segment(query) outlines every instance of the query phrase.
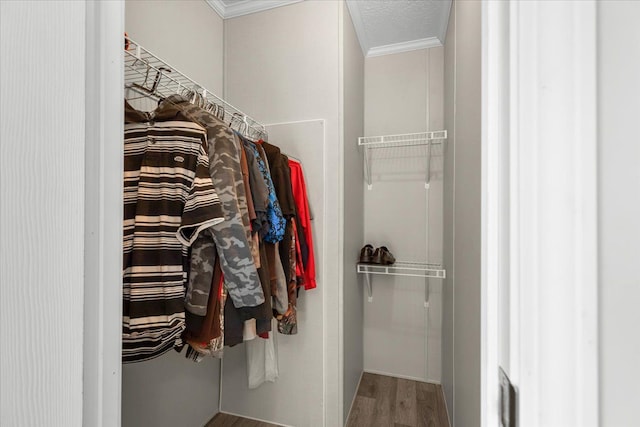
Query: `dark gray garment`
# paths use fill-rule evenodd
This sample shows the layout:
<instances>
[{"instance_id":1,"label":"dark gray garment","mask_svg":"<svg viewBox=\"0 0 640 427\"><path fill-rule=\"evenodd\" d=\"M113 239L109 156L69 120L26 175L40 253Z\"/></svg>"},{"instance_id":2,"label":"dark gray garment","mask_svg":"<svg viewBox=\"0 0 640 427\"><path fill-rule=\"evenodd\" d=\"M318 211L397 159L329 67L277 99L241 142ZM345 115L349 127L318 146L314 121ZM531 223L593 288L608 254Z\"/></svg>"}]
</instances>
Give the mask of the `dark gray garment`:
<instances>
[{"instance_id":1,"label":"dark gray garment","mask_svg":"<svg viewBox=\"0 0 640 427\"><path fill-rule=\"evenodd\" d=\"M182 96L174 95L162 102L170 102L182 111L188 118L204 127L207 131L209 166L211 177L221 203L225 221L211 228L224 276L224 284L235 307L253 307L264 303L265 299L250 249L245 226L249 225L246 193L240 163L240 156L232 131L227 125L212 114L192 104ZM193 253L200 249L193 245Z\"/></svg>"},{"instance_id":2,"label":"dark gray garment","mask_svg":"<svg viewBox=\"0 0 640 427\"><path fill-rule=\"evenodd\" d=\"M270 302L271 300L271 290L270 275L266 251L264 242L260 242L260 255L262 267L259 270L262 285L267 301L263 305L256 307L251 307L237 308L228 302L224 306L224 346L233 346L243 342L243 333L245 321L249 319L256 319L256 333L259 335L271 331L271 321L273 314Z\"/></svg>"},{"instance_id":3,"label":"dark gray garment","mask_svg":"<svg viewBox=\"0 0 640 427\"><path fill-rule=\"evenodd\" d=\"M288 299L288 291L286 278L283 266L280 258L278 255L279 252L278 247L279 243L276 243L276 255L275 259L276 275L276 295L273 296L273 308L280 314L285 314L287 311L289 306Z\"/></svg>"},{"instance_id":4,"label":"dark gray garment","mask_svg":"<svg viewBox=\"0 0 640 427\"><path fill-rule=\"evenodd\" d=\"M268 220L267 211L269 192L267 185L258 166L253 149L243 140L249 171L250 187L257 219L253 222L253 229L262 239L269 231L270 226Z\"/></svg>"}]
</instances>

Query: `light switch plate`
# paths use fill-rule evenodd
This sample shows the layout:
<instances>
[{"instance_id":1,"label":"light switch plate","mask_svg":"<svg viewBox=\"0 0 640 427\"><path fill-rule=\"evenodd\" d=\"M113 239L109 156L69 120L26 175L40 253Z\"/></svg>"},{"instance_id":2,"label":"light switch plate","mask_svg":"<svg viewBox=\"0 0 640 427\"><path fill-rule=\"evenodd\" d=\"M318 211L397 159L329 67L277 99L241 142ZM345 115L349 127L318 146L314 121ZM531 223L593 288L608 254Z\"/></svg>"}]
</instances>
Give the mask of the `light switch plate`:
<instances>
[{"instance_id":1,"label":"light switch plate","mask_svg":"<svg viewBox=\"0 0 640 427\"><path fill-rule=\"evenodd\" d=\"M515 388L502 368L499 368L500 399L500 427L517 427L517 418L516 413L517 393Z\"/></svg>"}]
</instances>

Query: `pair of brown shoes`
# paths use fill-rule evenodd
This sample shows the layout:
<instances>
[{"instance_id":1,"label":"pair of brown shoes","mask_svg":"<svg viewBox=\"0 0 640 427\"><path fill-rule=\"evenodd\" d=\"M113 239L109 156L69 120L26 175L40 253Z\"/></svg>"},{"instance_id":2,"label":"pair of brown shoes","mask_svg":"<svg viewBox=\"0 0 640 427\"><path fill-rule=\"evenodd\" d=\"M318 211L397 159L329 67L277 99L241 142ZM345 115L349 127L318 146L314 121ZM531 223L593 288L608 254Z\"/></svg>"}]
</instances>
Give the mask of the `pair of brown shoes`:
<instances>
[{"instance_id":1,"label":"pair of brown shoes","mask_svg":"<svg viewBox=\"0 0 640 427\"><path fill-rule=\"evenodd\" d=\"M360 258L360 263L369 264L390 265L395 263L395 257L391 254L386 246L382 246L374 250L371 244L367 244L361 249Z\"/></svg>"}]
</instances>

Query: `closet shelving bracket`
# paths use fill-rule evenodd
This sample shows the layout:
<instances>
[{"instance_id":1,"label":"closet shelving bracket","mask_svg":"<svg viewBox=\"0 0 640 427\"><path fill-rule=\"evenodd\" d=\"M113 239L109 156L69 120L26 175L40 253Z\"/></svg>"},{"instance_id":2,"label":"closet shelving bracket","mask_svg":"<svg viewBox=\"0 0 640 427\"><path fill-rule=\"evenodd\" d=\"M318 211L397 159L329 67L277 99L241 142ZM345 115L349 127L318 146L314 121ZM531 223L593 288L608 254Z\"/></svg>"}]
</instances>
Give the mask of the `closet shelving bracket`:
<instances>
[{"instance_id":1,"label":"closet shelving bracket","mask_svg":"<svg viewBox=\"0 0 640 427\"><path fill-rule=\"evenodd\" d=\"M441 264L408 262L404 261L397 261L391 265L385 265L357 263L357 273L364 274L365 276L368 293L368 300L370 303L373 299L373 295L371 279L371 274L417 277L437 279L442 279L446 278L446 273Z\"/></svg>"},{"instance_id":2,"label":"closet shelving bracket","mask_svg":"<svg viewBox=\"0 0 640 427\"><path fill-rule=\"evenodd\" d=\"M209 90L189 77L130 38L125 35L124 58L124 71L125 89L132 91L141 97L159 100L167 98L174 94L186 96L192 98L192 102L197 104L212 112L215 110L217 115L245 136L268 140L268 136L264 125Z\"/></svg>"},{"instance_id":3,"label":"closet shelving bracket","mask_svg":"<svg viewBox=\"0 0 640 427\"><path fill-rule=\"evenodd\" d=\"M441 130L435 131L415 133L391 135L363 137L358 137L358 145L364 149L365 176L368 189L372 190L372 156L373 150L391 149L401 147L426 146L426 159L425 188L428 189L430 182L430 165L431 149L433 145L442 144L447 138L447 130Z\"/></svg>"}]
</instances>

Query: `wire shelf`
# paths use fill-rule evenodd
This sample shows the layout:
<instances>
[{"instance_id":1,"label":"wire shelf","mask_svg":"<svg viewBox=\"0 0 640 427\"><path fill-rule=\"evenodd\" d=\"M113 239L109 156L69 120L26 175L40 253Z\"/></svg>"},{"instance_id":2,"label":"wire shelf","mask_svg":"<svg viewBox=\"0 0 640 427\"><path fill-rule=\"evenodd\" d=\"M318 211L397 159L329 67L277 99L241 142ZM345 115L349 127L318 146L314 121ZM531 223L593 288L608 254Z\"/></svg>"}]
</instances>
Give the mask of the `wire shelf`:
<instances>
[{"instance_id":1,"label":"wire shelf","mask_svg":"<svg viewBox=\"0 0 640 427\"><path fill-rule=\"evenodd\" d=\"M391 265L382 265L357 263L357 273L382 274L389 275L418 277L435 278L443 279L446 278L446 273L441 264L418 263L397 261L397 262Z\"/></svg>"},{"instance_id":2,"label":"wire shelf","mask_svg":"<svg viewBox=\"0 0 640 427\"><path fill-rule=\"evenodd\" d=\"M358 145L368 148L389 148L405 146L409 146L429 144L440 144L443 140L447 138L447 131L445 130L438 131L391 135L380 136L362 137L358 137Z\"/></svg>"},{"instance_id":3,"label":"wire shelf","mask_svg":"<svg viewBox=\"0 0 640 427\"><path fill-rule=\"evenodd\" d=\"M357 273L364 274L366 279L366 283L368 292L368 301L371 302L373 298L371 278L371 274L416 277L421 277L427 279L442 279L446 278L446 273L441 264L409 262L403 261L397 261L391 265L368 264L360 263L357 264ZM429 305L425 300L425 308Z\"/></svg>"},{"instance_id":4,"label":"wire shelf","mask_svg":"<svg viewBox=\"0 0 640 427\"><path fill-rule=\"evenodd\" d=\"M247 137L267 139L265 126L210 91L158 57L130 38L125 37L124 59L125 65L125 89L133 91L141 97L157 99L163 99L175 94L182 95L215 114L235 129Z\"/></svg>"},{"instance_id":5,"label":"wire shelf","mask_svg":"<svg viewBox=\"0 0 640 427\"><path fill-rule=\"evenodd\" d=\"M392 135L361 137L358 138L358 145L364 148L364 153L363 153L365 166L364 171L368 189L372 190L372 170L374 162L379 159L394 159L397 161L403 161L403 157L409 156L407 161L418 162L418 166L424 167L425 173L425 188L429 188L431 173L431 158L443 152L444 141L447 137L447 130L441 130L439 131L413 133ZM407 150L415 150L407 147L425 147L417 152L404 152ZM387 149L399 149L401 150L391 151ZM380 155L373 155L374 152L382 154ZM419 165L420 162L424 162L424 166Z\"/></svg>"}]
</instances>

